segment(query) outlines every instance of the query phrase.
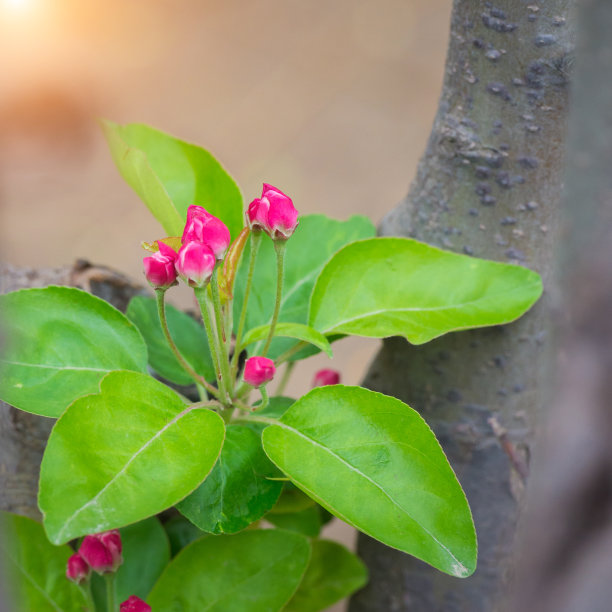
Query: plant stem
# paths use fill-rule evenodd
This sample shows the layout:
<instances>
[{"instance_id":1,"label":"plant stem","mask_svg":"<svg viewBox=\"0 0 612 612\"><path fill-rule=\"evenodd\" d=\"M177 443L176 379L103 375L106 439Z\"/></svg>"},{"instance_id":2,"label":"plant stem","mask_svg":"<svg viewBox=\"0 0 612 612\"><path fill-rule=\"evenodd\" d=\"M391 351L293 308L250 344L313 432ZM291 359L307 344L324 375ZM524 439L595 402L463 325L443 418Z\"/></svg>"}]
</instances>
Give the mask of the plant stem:
<instances>
[{"instance_id":1,"label":"plant stem","mask_svg":"<svg viewBox=\"0 0 612 612\"><path fill-rule=\"evenodd\" d=\"M256 233L251 233L250 254L249 266L247 280L243 302L236 338L235 349L232 361L232 377L236 379L242 338L246 321L247 307L252 284L257 254L261 240L261 232Z\"/></svg>"},{"instance_id":2,"label":"plant stem","mask_svg":"<svg viewBox=\"0 0 612 612\"><path fill-rule=\"evenodd\" d=\"M227 344L228 340L228 335L231 334L231 330L225 330L225 321L222 311L217 275L219 267L215 267L211 281L211 288L219 346L220 350L219 357L221 373L225 380L228 395L230 398L233 390L233 381L230 375L230 367Z\"/></svg>"},{"instance_id":3,"label":"plant stem","mask_svg":"<svg viewBox=\"0 0 612 612\"><path fill-rule=\"evenodd\" d=\"M260 405L256 407L256 410L262 410L266 408L267 407L269 403L269 399L267 391L265 386L260 386L259 390L261 394L262 400Z\"/></svg>"},{"instance_id":4,"label":"plant stem","mask_svg":"<svg viewBox=\"0 0 612 612\"><path fill-rule=\"evenodd\" d=\"M217 339L214 334L208 308L206 292L206 286L198 288L194 288L194 292L201 312L202 318L206 331L211 352L220 394L220 401L227 406L228 402L227 390L224 379L220 367L219 356L219 352L217 348Z\"/></svg>"},{"instance_id":5,"label":"plant stem","mask_svg":"<svg viewBox=\"0 0 612 612\"><path fill-rule=\"evenodd\" d=\"M280 355L275 361L276 365L279 365L283 363L288 360L288 359L308 345L308 343L304 341L301 341Z\"/></svg>"},{"instance_id":6,"label":"plant stem","mask_svg":"<svg viewBox=\"0 0 612 612\"><path fill-rule=\"evenodd\" d=\"M117 612L116 602L115 583L115 572L105 573L104 576L106 584L106 589L107 611L110 612Z\"/></svg>"},{"instance_id":7,"label":"plant stem","mask_svg":"<svg viewBox=\"0 0 612 612\"><path fill-rule=\"evenodd\" d=\"M288 362L286 366L281 379L275 393L277 395L282 395L285 389L290 378L296 362Z\"/></svg>"},{"instance_id":8,"label":"plant stem","mask_svg":"<svg viewBox=\"0 0 612 612\"><path fill-rule=\"evenodd\" d=\"M184 358L178 349L172 338L168 327L165 306L165 290L157 289L156 295L158 314L162 331L169 346L177 360L186 372L193 378L195 382L203 387L207 392L215 397L218 397L218 391L192 368L188 362Z\"/></svg>"},{"instance_id":9,"label":"plant stem","mask_svg":"<svg viewBox=\"0 0 612 612\"><path fill-rule=\"evenodd\" d=\"M283 284L284 262L284 257L286 245L286 241L274 241L274 245L277 261L277 281L275 305L270 327L269 334L262 352L262 356L266 356L273 338L280 311Z\"/></svg>"}]
</instances>

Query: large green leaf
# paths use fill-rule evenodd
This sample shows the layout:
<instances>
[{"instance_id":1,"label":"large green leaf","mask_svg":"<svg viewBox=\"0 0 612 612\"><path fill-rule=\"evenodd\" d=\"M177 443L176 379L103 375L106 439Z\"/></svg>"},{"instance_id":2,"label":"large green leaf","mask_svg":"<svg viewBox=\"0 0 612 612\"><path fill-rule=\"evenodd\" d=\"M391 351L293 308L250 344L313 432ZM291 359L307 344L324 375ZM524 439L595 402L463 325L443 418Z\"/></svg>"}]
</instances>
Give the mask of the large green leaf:
<instances>
[{"instance_id":1,"label":"large green leaf","mask_svg":"<svg viewBox=\"0 0 612 612\"><path fill-rule=\"evenodd\" d=\"M542 293L542 283L538 274L523 267L479 259L442 250L410 239L398 238L376 238L350 244L338 252L324 268L313 291L310 304L309 324L325 334L341 333L373 337L403 336L414 344L421 344L451 331L508 323L518 318L530 308Z\"/></svg>"},{"instance_id":2,"label":"large green leaf","mask_svg":"<svg viewBox=\"0 0 612 612\"><path fill-rule=\"evenodd\" d=\"M100 380L111 371L121 369L145 372L147 357L146 346L136 327L121 313L106 302L83 291L72 288L51 286L43 289L26 289L0 296L0 317L4 323L6 340L0 355L0 397L9 404L26 411L50 417L58 417L73 400L83 395L97 391Z\"/></svg>"},{"instance_id":3,"label":"large green leaf","mask_svg":"<svg viewBox=\"0 0 612 612\"><path fill-rule=\"evenodd\" d=\"M170 560L170 549L169 540L163 527L155 516L120 529L123 551L123 562L116 573L116 593L118 601L124 601L131 595L135 595L145 600L159 577ZM106 610L105 580L100 576L94 574L92 586L96 602L99 610Z\"/></svg>"},{"instance_id":4,"label":"large green leaf","mask_svg":"<svg viewBox=\"0 0 612 612\"><path fill-rule=\"evenodd\" d=\"M337 221L322 215L305 215L300 217L299 225L292 237L287 241L284 266L284 279L282 300L279 321L307 324L308 301L316 279L326 262L338 249L352 241L370 237L375 234L375 229L370 220L362 216L353 216L345 221ZM251 294L249 299L246 330L270 323L274 307L276 280L276 257L272 241L264 234L258 253ZM245 248L235 285L234 320L238 320L243 301L249 260L249 248ZM294 340L281 338L273 341L269 355L274 357L295 344ZM250 347L249 354L256 354L262 349L263 341Z\"/></svg>"},{"instance_id":5,"label":"large green leaf","mask_svg":"<svg viewBox=\"0 0 612 612\"><path fill-rule=\"evenodd\" d=\"M137 326L144 338L148 348L149 362L152 368L165 379L180 385L188 385L194 382L188 373L187 374L174 355L168 345L162 331L158 316L156 299L137 296L130 301L125 315ZM184 358L196 372L202 375L208 380L213 380L215 375L205 330L193 318L166 303L166 316L169 329L174 342Z\"/></svg>"},{"instance_id":6,"label":"large green leaf","mask_svg":"<svg viewBox=\"0 0 612 612\"><path fill-rule=\"evenodd\" d=\"M274 612L280 611L296 590L305 572L310 556L310 546L307 539L299 534L278 530L253 530L230 536L210 537L194 542L181 551L164 572L151 593L148 602L156 612L172 612L176 610L204 610L211 612Z\"/></svg>"},{"instance_id":7,"label":"large green leaf","mask_svg":"<svg viewBox=\"0 0 612 612\"><path fill-rule=\"evenodd\" d=\"M222 219L228 227L234 239L244 225L242 213L242 197L236 183L213 156L204 148L182 141L144 124L129 124L124 126L108 121L103 121L102 126L114 160L122 176L145 203L170 236L182 235L188 205L196 204L203 206L212 214Z\"/></svg>"},{"instance_id":8,"label":"large green leaf","mask_svg":"<svg viewBox=\"0 0 612 612\"><path fill-rule=\"evenodd\" d=\"M397 399L357 387L338 386L315 388L295 403L280 420L262 431L265 452L296 485L335 515L369 535L392 547L413 555L449 574L461 577L469 576L476 567L476 539L471 514L463 491L433 433L418 413Z\"/></svg>"},{"instance_id":9,"label":"large green leaf","mask_svg":"<svg viewBox=\"0 0 612 612\"><path fill-rule=\"evenodd\" d=\"M260 436L248 428L240 425L229 425L226 430L226 439L218 460L209 476L194 492L177 505L177 509L203 531L217 534L238 532L260 518L274 506L280 495L283 486L282 482L267 479L277 475L277 469L270 461L262 449Z\"/></svg>"},{"instance_id":10,"label":"large green leaf","mask_svg":"<svg viewBox=\"0 0 612 612\"><path fill-rule=\"evenodd\" d=\"M86 396L75 401L56 423L51 433L41 466L39 505L44 517L44 525L51 541L58 544L88 533L94 533L126 525L153 515L177 503L197 487L211 470L219 455L224 440L224 423L217 414L203 407L187 407L175 392L148 376L130 372L113 372L102 380L99 394Z\"/></svg>"},{"instance_id":11,"label":"large green leaf","mask_svg":"<svg viewBox=\"0 0 612 612\"><path fill-rule=\"evenodd\" d=\"M6 571L6 580L2 582L8 590L8 598L11 602L10 612L72 612L85 609L86 601L83 592L73 583L66 579L67 560L73 552L68 546L55 547L48 541L41 524L26 517L0 512L0 545L2 569Z\"/></svg>"},{"instance_id":12,"label":"large green leaf","mask_svg":"<svg viewBox=\"0 0 612 612\"><path fill-rule=\"evenodd\" d=\"M325 609L348 596L365 585L367 581L367 571L362 561L343 546L335 542L324 540L317 540L312 543L312 555L307 571L297 592L284 609L284 612L317 612Z\"/></svg>"}]
</instances>

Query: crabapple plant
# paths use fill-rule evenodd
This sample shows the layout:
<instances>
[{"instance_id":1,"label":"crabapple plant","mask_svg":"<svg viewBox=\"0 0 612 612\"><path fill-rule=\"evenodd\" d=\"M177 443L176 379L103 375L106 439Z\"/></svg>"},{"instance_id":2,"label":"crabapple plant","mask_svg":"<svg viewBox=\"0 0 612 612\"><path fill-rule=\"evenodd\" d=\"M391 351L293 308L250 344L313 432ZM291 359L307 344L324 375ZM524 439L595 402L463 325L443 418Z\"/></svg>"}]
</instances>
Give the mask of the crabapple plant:
<instances>
[{"instance_id":1,"label":"crabapple plant","mask_svg":"<svg viewBox=\"0 0 612 612\"><path fill-rule=\"evenodd\" d=\"M144 273L155 297L133 297L125 314L82 290L55 286L17 291L0 297L7 345L1 361L0 397L13 407L56 420L41 463L38 501L43 524L15 515L3 514L1 541L16 588L14 610L115 611L227 610L309 612L323 609L364 585L367 579L362 561L339 544L320 538L321 527L335 516L388 545L461 579L470 576L476 568L476 535L467 499L435 436L418 412L397 399L359 387L340 385L339 365L317 372L311 390L299 399L285 396L286 383L301 361L321 351L332 358L334 343L349 335L377 338L399 336L416 345L459 330L509 323L525 313L542 293L540 277L526 268L450 253L407 238L377 238L371 221L358 215L339 222L324 215L300 215L289 195L268 183L245 210L237 184L206 150L143 125L102 123L116 167L162 225L160 237L145 244ZM166 300L179 282L192 289L197 316L174 309Z\"/></svg>"}]
</instances>

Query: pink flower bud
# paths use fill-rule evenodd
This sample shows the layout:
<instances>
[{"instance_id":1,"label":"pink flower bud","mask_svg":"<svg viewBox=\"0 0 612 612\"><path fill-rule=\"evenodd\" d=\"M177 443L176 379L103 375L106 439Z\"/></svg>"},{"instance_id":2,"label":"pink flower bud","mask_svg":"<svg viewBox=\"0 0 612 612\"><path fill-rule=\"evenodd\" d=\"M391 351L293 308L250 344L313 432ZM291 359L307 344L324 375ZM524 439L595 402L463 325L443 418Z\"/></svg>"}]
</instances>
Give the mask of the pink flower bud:
<instances>
[{"instance_id":1,"label":"pink flower bud","mask_svg":"<svg viewBox=\"0 0 612 612\"><path fill-rule=\"evenodd\" d=\"M317 371L314 377L312 385L314 387L324 386L331 385L335 385L340 383L340 374L338 371L331 369L322 369Z\"/></svg>"},{"instance_id":2,"label":"pink flower bud","mask_svg":"<svg viewBox=\"0 0 612 612\"><path fill-rule=\"evenodd\" d=\"M254 387L259 387L267 383L272 380L275 374L275 368L273 360L260 356L257 356L247 359L244 371L244 378L245 382Z\"/></svg>"},{"instance_id":3,"label":"pink flower bud","mask_svg":"<svg viewBox=\"0 0 612 612\"><path fill-rule=\"evenodd\" d=\"M67 562L66 577L77 584L80 584L86 581L89 577L91 572L91 568L83 558L77 552L69 557Z\"/></svg>"},{"instance_id":4,"label":"pink flower bud","mask_svg":"<svg viewBox=\"0 0 612 612\"><path fill-rule=\"evenodd\" d=\"M208 283L212 275L216 262L214 254L210 248L204 244L199 242L188 242L183 245L179 251L176 263L176 270L183 280L192 287L202 287Z\"/></svg>"},{"instance_id":5,"label":"pink flower bud","mask_svg":"<svg viewBox=\"0 0 612 612\"><path fill-rule=\"evenodd\" d=\"M101 574L115 571L123 561L122 556L122 545L120 535L118 530L112 530L98 534L85 536L79 549L78 553L94 571Z\"/></svg>"},{"instance_id":6,"label":"pink flower bud","mask_svg":"<svg viewBox=\"0 0 612 612\"><path fill-rule=\"evenodd\" d=\"M182 243L195 242L199 242L208 246L213 252L217 260L223 259L231 241L230 233L226 225L219 219L209 213L201 206L192 205L188 207L187 216L187 222L181 239Z\"/></svg>"},{"instance_id":7,"label":"pink flower bud","mask_svg":"<svg viewBox=\"0 0 612 612\"><path fill-rule=\"evenodd\" d=\"M145 274L148 281L155 289L166 289L176 283L177 274L175 268L175 262L177 258L177 253L170 247L159 240L159 250L152 255L143 259Z\"/></svg>"},{"instance_id":8,"label":"pink flower bud","mask_svg":"<svg viewBox=\"0 0 612 612\"><path fill-rule=\"evenodd\" d=\"M278 189L268 184L264 184L261 198L253 200L247 209L247 223L252 231L264 230L273 240L287 240L294 232L298 224L298 211L294 207L291 199Z\"/></svg>"},{"instance_id":9,"label":"pink flower bud","mask_svg":"<svg viewBox=\"0 0 612 612\"><path fill-rule=\"evenodd\" d=\"M125 601L120 604L120 612L151 612L152 608L145 602L136 596L132 595Z\"/></svg>"}]
</instances>

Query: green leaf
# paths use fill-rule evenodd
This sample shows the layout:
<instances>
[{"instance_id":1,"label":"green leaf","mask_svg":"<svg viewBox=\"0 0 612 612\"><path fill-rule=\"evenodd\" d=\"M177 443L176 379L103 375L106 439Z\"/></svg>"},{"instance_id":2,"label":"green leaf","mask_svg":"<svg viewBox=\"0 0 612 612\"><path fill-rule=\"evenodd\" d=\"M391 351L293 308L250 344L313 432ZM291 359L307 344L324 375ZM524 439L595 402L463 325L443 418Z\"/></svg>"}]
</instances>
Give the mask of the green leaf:
<instances>
[{"instance_id":1,"label":"green leaf","mask_svg":"<svg viewBox=\"0 0 612 612\"><path fill-rule=\"evenodd\" d=\"M318 537L322 526L321 516L318 505L314 504L311 506L298 512L290 513L278 513L271 512L266 515L265 519L270 523L277 527L288 530L297 532L309 537Z\"/></svg>"},{"instance_id":2,"label":"green leaf","mask_svg":"<svg viewBox=\"0 0 612 612\"><path fill-rule=\"evenodd\" d=\"M26 517L0 512L0 548L2 552L3 570L6 570L6 579L2 584L7 588L12 612L71 612L84 609L86 605L86 600L81 590L66 578L67 559L74 553L68 546L55 547L49 542L41 524Z\"/></svg>"},{"instance_id":3,"label":"green leaf","mask_svg":"<svg viewBox=\"0 0 612 612\"><path fill-rule=\"evenodd\" d=\"M538 274L523 267L479 259L444 251L410 239L398 238L376 238L347 245L334 256L321 273L312 294L308 324L326 334L341 333L373 337L402 336L414 344L422 344L451 331L508 323L518 318L532 306L542 293L542 283Z\"/></svg>"},{"instance_id":4,"label":"green leaf","mask_svg":"<svg viewBox=\"0 0 612 612\"><path fill-rule=\"evenodd\" d=\"M26 289L0 296L0 319L6 322L5 343L0 358L0 397L8 403L22 410L49 417L58 417L73 400L85 394L96 392L101 379L111 371L120 369L145 372L147 357L146 346L136 327L121 313L106 302L83 291L72 288L51 286L43 289Z\"/></svg>"},{"instance_id":5,"label":"green leaf","mask_svg":"<svg viewBox=\"0 0 612 612\"><path fill-rule=\"evenodd\" d=\"M160 376L178 385L188 385L193 383L192 378L185 371L177 360L168 345L162 331L158 316L156 299L137 296L130 301L126 313L127 317L138 327L147 345L150 365ZM166 317L171 335L181 354L197 373L202 375L208 380L214 380L215 375L205 330L192 317L166 303Z\"/></svg>"},{"instance_id":6,"label":"green leaf","mask_svg":"<svg viewBox=\"0 0 612 612\"><path fill-rule=\"evenodd\" d=\"M277 503L270 512L279 514L300 512L316 505L313 499L306 495L291 482L285 482L285 486Z\"/></svg>"},{"instance_id":7,"label":"green leaf","mask_svg":"<svg viewBox=\"0 0 612 612\"><path fill-rule=\"evenodd\" d=\"M476 539L471 514L463 491L434 435L420 415L397 399L361 388L337 385L313 389L290 408L278 423L265 428L262 438L265 451L272 460L301 489L336 516L387 545L412 555L451 575L462 577L470 575L476 567Z\"/></svg>"},{"instance_id":8,"label":"green leaf","mask_svg":"<svg viewBox=\"0 0 612 612\"><path fill-rule=\"evenodd\" d=\"M171 556L174 557L185 547L192 542L203 537L211 537L211 535L203 532L199 529L190 521L181 515L177 515L169 519L164 525L170 544L171 552Z\"/></svg>"},{"instance_id":9,"label":"green leaf","mask_svg":"<svg viewBox=\"0 0 612 612\"><path fill-rule=\"evenodd\" d=\"M328 259L340 248L350 242L375 235L375 229L370 220L362 216L353 216L345 221L337 221L322 215L305 215L300 217L299 225L286 246L282 302L279 321L303 324L307 324L308 301L316 279ZM274 307L276 280L276 257L272 241L265 235L262 237L253 279L253 285L248 305L246 330L270 323ZM249 260L249 250L245 248L235 285L234 320L238 321L243 301ZM294 345L296 341L288 339L274 339L268 356L273 358ZM251 354L256 354L262 349L263 341L252 347Z\"/></svg>"},{"instance_id":10,"label":"green leaf","mask_svg":"<svg viewBox=\"0 0 612 612\"><path fill-rule=\"evenodd\" d=\"M152 517L138 523L120 529L123 551L123 562L116 573L116 593L118 602L126 600L131 595L135 595L145 600L159 577L170 560L170 547L168 538L164 529L157 518ZM92 585L98 609L106 611L105 581L100 575L94 575Z\"/></svg>"},{"instance_id":11,"label":"green leaf","mask_svg":"<svg viewBox=\"0 0 612 612\"><path fill-rule=\"evenodd\" d=\"M129 124L124 126L105 120L102 125L113 158L122 176L140 197L162 225L169 236L182 235L188 206L192 204L202 205L212 214L222 219L228 227L233 238L237 236L244 224L242 207L242 197L236 183L213 156L203 148L183 141L143 124Z\"/></svg>"},{"instance_id":12,"label":"green leaf","mask_svg":"<svg viewBox=\"0 0 612 612\"><path fill-rule=\"evenodd\" d=\"M349 596L367 583L367 570L362 561L343 546L335 542L324 540L317 540L312 543L312 555L307 571L296 593L284 609L284 612L316 612L327 608L337 602Z\"/></svg>"},{"instance_id":13,"label":"green leaf","mask_svg":"<svg viewBox=\"0 0 612 612\"><path fill-rule=\"evenodd\" d=\"M262 449L260 437L249 428L239 425L228 425L226 431L226 439L220 456L211 473L201 485L190 495L177 505L177 509L203 531L218 534L238 532L260 518L274 506L278 499L283 486L282 482L270 480L266 477L277 476L277 469L270 461Z\"/></svg>"},{"instance_id":14,"label":"green leaf","mask_svg":"<svg viewBox=\"0 0 612 612\"><path fill-rule=\"evenodd\" d=\"M217 414L203 407L187 407L175 392L149 376L128 372L113 372L102 380L99 394L86 396L75 401L56 423L51 433L41 466L39 505L44 517L44 524L50 540L58 544L79 536L119 527L147 518L177 503L197 487L211 470L219 455L224 440L224 423Z\"/></svg>"},{"instance_id":15,"label":"green leaf","mask_svg":"<svg viewBox=\"0 0 612 612\"><path fill-rule=\"evenodd\" d=\"M183 549L165 570L147 601L156 612L170 612L176 610L204 610L211 612L279 612L296 590L305 572L310 556L310 546L307 539L299 534L278 530L251 530L236 535L212 537L197 541Z\"/></svg>"},{"instance_id":16,"label":"green leaf","mask_svg":"<svg viewBox=\"0 0 612 612\"><path fill-rule=\"evenodd\" d=\"M275 336L286 337L297 339L310 343L325 353L332 359L332 350L329 342L324 335L312 328L306 325L293 323L280 323L276 325ZM258 341L265 340L268 336L270 325L263 325L252 329L245 335L242 344L244 347Z\"/></svg>"}]
</instances>

